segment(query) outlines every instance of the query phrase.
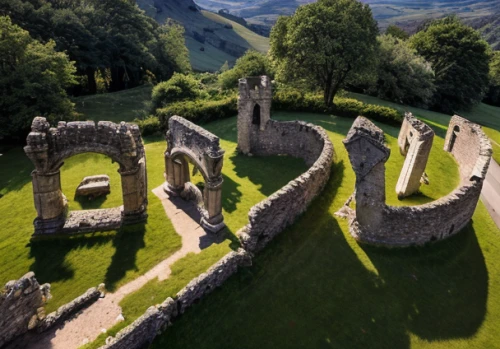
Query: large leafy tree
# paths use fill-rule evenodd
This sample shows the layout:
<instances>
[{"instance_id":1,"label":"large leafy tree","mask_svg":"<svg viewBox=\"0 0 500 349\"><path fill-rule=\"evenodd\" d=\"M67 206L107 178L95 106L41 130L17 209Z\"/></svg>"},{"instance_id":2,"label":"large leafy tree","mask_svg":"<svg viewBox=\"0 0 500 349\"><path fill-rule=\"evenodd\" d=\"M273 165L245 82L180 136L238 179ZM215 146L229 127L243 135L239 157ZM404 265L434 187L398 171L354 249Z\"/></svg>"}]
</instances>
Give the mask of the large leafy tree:
<instances>
[{"instance_id":1,"label":"large leafy tree","mask_svg":"<svg viewBox=\"0 0 500 349\"><path fill-rule=\"evenodd\" d=\"M334 97L339 90L353 73L359 74L363 71L371 68L376 59L377 37L378 31L377 24L368 5L355 0L319 0L318 2L299 7L293 16L287 17L280 17L271 33L271 56L277 65L277 76L279 80L289 82L307 82L320 87L324 93L324 100L327 105L332 105Z\"/></svg>"},{"instance_id":2,"label":"large leafy tree","mask_svg":"<svg viewBox=\"0 0 500 349\"><path fill-rule=\"evenodd\" d=\"M379 64L377 70L377 81L373 89L376 95L380 98L389 100L400 103L419 106L427 106L431 100L435 91L434 80L434 73L429 63L424 60L407 42L390 35L383 35L378 38L380 43L379 54Z\"/></svg>"},{"instance_id":3,"label":"large leafy tree","mask_svg":"<svg viewBox=\"0 0 500 349\"><path fill-rule=\"evenodd\" d=\"M489 75L490 48L486 41L482 40L480 34L472 28L464 24L456 16L452 16L430 22L419 32L410 38L410 44L431 64L436 76L436 91L434 95L433 108L451 113L463 109L468 109L482 100L488 87Z\"/></svg>"},{"instance_id":4,"label":"large leafy tree","mask_svg":"<svg viewBox=\"0 0 500 349\"><path fill-rule=\"evenodd\" d=\"M114 91L140 84L145 76L152 74L159 80L168 80L175 71L185 72L190 70L189 58L180 26L172 23L161 26L139 9L134 0L0 0L0 15L9 15L15 23L29 31L34 38L44 42L55 40L57 50L67 52L71 60L76 62L77 74L85 78L87 92L96 93L96 74L107 72L111 77L109 89Z\"/></svg>"},{"instance_id":5,"label":"large leafy tree","mask_svg":"<svg viewBox=\"0 0 500 349\"><path fill-rule=\"evenodd\" d=\"M495 51L492 57L490 64L490 83L489 90L485 98L485 102L493 105L500 106L500 51Z\"/></svg>"},{"instance_id":6,"label":"large leafy tree","mask_svg":"<svg viewBox=\"0 0 500 349\"><path fill-rule=\"evenodd\" d=\"M74 106L69 99L65 89L75 83L74 73L76 69L65 53L57 52L53 41L43 44L30 37L29 33L11 22L10 17L2 16L0 20L0 125L0 137L16 137L23 136L28 129L34 116L39 115L54 119L71 117L74 112Z\"/></svg>"}]
</instances>

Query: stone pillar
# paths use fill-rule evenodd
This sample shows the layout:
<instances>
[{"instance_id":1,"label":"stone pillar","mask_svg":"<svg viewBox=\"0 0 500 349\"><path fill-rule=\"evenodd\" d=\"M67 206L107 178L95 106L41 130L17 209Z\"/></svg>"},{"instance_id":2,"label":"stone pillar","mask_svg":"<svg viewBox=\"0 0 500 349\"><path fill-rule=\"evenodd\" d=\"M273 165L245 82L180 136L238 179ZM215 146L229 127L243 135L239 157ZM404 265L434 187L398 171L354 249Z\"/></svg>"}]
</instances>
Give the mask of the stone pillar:
<instances>
[{"instance_id":1,"label":"stone pillar","mask_svg":"<svg viewBox=\"0 0 500 349\"><path fill-rule=\"evenodd\" d=\"M35 207L37 211L37 217L34 222L35 230L35 234L49 234L56 233L64 224L65 218L67 211L67 201L61 190L60 177L60 171L49 173L39 173L36 170L32 172L32 178L34 199Z\"/></svg>"},{"instance_id":2,"label":"stone pillar","mask_svg":"<svg viewBox=\"0 0 500 349\"><path fill-rule=\"evenodd\" d=\"M147 208L147 181L145 163L144 159L141 159L138 167L129 171L118 170L121 176L123 203L123 210L122 215L124 224L134 224L146 220L147 216L146 210Z\"/></svg>"},{"instance_id":3,"label":"stone pillar","mask_svg":"<svg viewBox=\"0 0 500 349\"><path fill-rule=\"evenodd\" d=\"M184 189L185 183L190 182L189 166L188 162L181 156L173 159L168 152L165 156L166 171L165 173L166 181L164 185L164 190L170 195L175 196L179 196Z\"/></svg>"},{"instance_id":4,"label":"stone pillar","mask_svg":"<svg viewBox=\"0 0 500 349\"><path fill-rule=\"evenodd\" d=\"M215 233L219 231L225 227L223 220L222 209L222 188L223 180L222 176L220 176L212 181L207 182L204 191L204 206L205 208L202 212L203 218L202 216L201 224L203 228L213 233Z\"/></svg>"}]
</instances>

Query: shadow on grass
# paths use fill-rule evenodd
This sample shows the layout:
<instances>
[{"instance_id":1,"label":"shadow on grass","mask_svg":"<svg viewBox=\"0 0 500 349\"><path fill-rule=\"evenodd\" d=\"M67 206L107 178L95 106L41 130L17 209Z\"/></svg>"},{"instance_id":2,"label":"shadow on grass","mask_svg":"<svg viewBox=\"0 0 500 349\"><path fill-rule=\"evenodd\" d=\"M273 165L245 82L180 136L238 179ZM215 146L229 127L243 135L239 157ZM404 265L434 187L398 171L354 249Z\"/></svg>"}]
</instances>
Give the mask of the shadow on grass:
<instances>
[{"instance_id":1,"label":"shadow on grass","mask_svg":"<svg viewBox=\"0 0 500 349\"><path fill-rule=\"evenodd\" d=\"M0 156L0 193L4 195L12 191L18 191L31 181L31 172L34 168L34 166L25 154L22 147L16 147L8 150Z\"/></svg>"},{"instance_id":2,"label":"shadow on grass","mask_svg":"<svg viewBox=\"0 0 500 349\"><path fill-rule=\"evenodd\" d=\"M85 249L92 249L100 245L106 244L114 238L114 234L108 234L100 235L86 235L66 237L59 237L41 238L31 241L28 246L30 249L30 257L34 258L34 262L29 269L34 272L38 279L48 283L70 279L74 277L74 272L72 268L66 264L65 259L67 254L72 250Z\"/></svg>"},{"instance_id":3,"label":"shadow on grass","mask_svg":"<svg viewBox=\"0 0 500 349\"><path fill-rule=\"evenodd\" d=\"M74 197L74 201L79 203L82 210L88 210L97 209L101 208L104 203L107 199L107 195L105 195L94 198L86 197L88 196L75 195Z\"/></svg>"},{"instance_id":4,"label":"shadow on grass","mask_svg":"<svg viewBox=\"0 0 500 349\"><path fill-rule=\"evenodd\" d=\"M137 270L136 261L137 252L145 247L144 236L146 231L145 227L146 223L141 223L122 227L113 240L113 245L115 249L115 253L112 258L111 263L107 269L104 282L108 291L112 292L116 290L117 283L125 277L128 270Z\"/></svg>"},{"instance_id":5,"label":"shadow on grass","mask_svg":"<svg viewBox=\"0 0 500 349\"><path fill-rule=\"evenodd\" d=\"M219 289L190 309L153 343L153 348L235 348L410 348L409 332L429 341L472 337L476 332L485 318L488 280L484 259L471 224L457 236L449 240L425 247L394 250L357 245L350 236L345 237L346 222L337 220L332 214L331 206L342 180L344 165L340 163L335 165L325 191L315 200L305 215L268 245L255 259L253 267L242 269Z\"/></svg>"},{"instance_id":6,"label":"shadow on grass","mask_svg":"<svg viewBox=\"0 0 500 349\"><path fill-rule=\"evenodd\" d=\"M252 182L261 186L259 190L262 194L269 196L284 186L291 180L297 177L303 173L308 169L303 160L287 156L271 156L259 157L255 156L251 157L235 152L230 158L235 167L236 174L241 178L247 178ZM261 168L266 168L266 171L260 171ZM269 176L268 173L273 173L273 176Z\"/></svg>"},{"instance_id":7,"label":"shadow on grass","mask_svg":"<svg viewBox=\"0 0 500 349\"><path fill-rule=\"evenodd\" d=\"M238 187L241 185L234 181L230 178L223 174L222 198L222 206L225 211L229 213L234 212L237 208L237 204L241 202L242 194Z\"/></svg>"}]
</instances>

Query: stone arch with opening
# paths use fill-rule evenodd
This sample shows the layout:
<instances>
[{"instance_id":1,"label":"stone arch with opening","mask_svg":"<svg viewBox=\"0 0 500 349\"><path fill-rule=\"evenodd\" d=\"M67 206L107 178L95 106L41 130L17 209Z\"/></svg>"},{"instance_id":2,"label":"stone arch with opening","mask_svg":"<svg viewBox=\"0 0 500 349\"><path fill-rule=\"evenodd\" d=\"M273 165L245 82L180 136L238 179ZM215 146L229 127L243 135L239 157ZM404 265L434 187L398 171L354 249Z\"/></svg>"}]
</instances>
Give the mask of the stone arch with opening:
<instances>
[{"instance_id":1,"label":"stone arch with opening","mask_svg":"<svg viewBox=\"0 0 500 349\"><path fill-rule=\"evenodd\" d=\"M57 128L52 128L44 117L38 117L33 120L31 131L27 138L27 146L23 149L36 167L32 174L34 199L38 217L34 221L35 235L44 234L86 232L116 229L123 224L131 224L143 221L147 218L147 181L145 152L139 129L136 125L123 123L119 124L103 121L96 125L93 121L79 122L59 122ZM119 164L119 172L121 176L123 207L113 209L82 211L90 213L79 222L68 224L72 217L67 216L67 201L61 189L60 170L66 159L76 155L89 152L103 154Z\"/></svg>"},{"instance_id":2,"label":"stone arch with opening","mask_svg":"<svg viewBox=\"0 0 500 349\"><path fill-rule=\"evenodd\" d=\"M220 141L218 137L198 126L178 116L174 116L169 119L169 130L167 134L167 149L165 155L165 174L166 182L163 189L172 196L182 196L188 190L193 189L190 185L189 161L199 170L205 181L205 186L203 192L203 200L197 200L202 218L200 223L206 230L216 233L224 227L222 211L222 186L223 182L222 171L224 152L220 147Z\"/></svg>"}]
</instances>

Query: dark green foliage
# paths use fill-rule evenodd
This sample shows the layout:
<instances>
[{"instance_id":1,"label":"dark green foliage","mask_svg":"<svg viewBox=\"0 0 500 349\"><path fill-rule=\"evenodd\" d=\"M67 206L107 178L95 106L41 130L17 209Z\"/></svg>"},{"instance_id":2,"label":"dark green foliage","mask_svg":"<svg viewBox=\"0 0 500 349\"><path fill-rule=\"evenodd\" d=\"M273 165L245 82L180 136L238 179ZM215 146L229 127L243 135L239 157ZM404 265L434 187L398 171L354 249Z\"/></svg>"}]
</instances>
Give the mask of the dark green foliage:
<instances>
[{"instance_id":1,"label":"dark green foliage","mask_svg":"<svg viewBox=\"0 0 500 349\"><path fill-rule=\"evenodd\" d=\"M169 103L170 103L182 100L191 100L196 98L200 89L200 84L193 76L180 74L175 73L170 80L160 83L153 88L152 95L152 103L153 113L156 109L164 107Z\"/></svg>"},{"instance_id":2,"label":"dark green foliage","mask_svg":"<svg viewBox=\"0 0 500 349\"><path fill-rule=\"evenodd\" d=\"M48 117L51 122L63 119L71 119L75 117L74 107L64 90L76 82L74 76L75 68L65 53L55 52L55 44L52 40L44 45L30 37L29 33L18 26L13 25L9 17L0 17L0 138L23 138L29 130L33 118L38 115Z\"/></svg>"},{"instance_id":3,"label":"dark green foliage","mask_svg":"<svg viewBox=\"0 0 500 349\"><path fill-rule=\"evenodd\" d=\"M106 88L112 92L141 84L146 76L153 74L158 80L165 80L171 77L174 71L186 72L190 70L189 59L183 36L183 28L176 24L169 22L162 26L146 15L136 6L135 1L121 0L80 0L70 1L48 0L0 0L0 14L9 15L14 23L28 30L33 37L43 42L55 40L57 51L66 51L71 60L76 62L77 74L85 78L85 83L73 91L74 94L97 92L96 78L109 72L110 78Z\"/></svg>"},{"instance_id":4,"label":"dark green foliage","mask_svg":"<svg viewBox=\"0 0 500 349\"><path fill-rule=\"evenodd\" d=\"M239 79L244 77L266 75L270 76L272 78L274 75L269 58L265 55L256 51L250 50L237 60L235 65L232 69L224 71L219 77L220 86L224 89L231 89L237 87Z\"/></svg>"},{"instance_id":5,"label":"dark green foliage","mask_svg":"<svg viewBox=\"0 0 500 349\"><path fill-rule=\"evenodd\" d=\"M277 66L277 77L280 81L293 84L307 82L312 87L323 89L325 104L329 106L333 103L334 97L343 86L348 78L354 74L359 74L370 69L373 65L376 55L378 27L369 7L356 0L321 0L317 2L299 7L292 17L280 17L271 32L271 55Z\"/></svg>"},{"instance_id":6,"label":"dark green foliage","mask_svg":"<svg viewBox=\"0 0 500 349\"><path fill-rule=\"evenodd\" d=\"M154 135L158 133L160 133L161 128L160 127L160 122L157 116L149 116L144 119L135 119L134 121L139 127L141 131L142 136L144 137Z\"/></svg>"},{"instance_id":7,"label":"dark green foliage","mask_svg":"<svg viewBox=\"0 0 500 349\"><path fill-rule=\"evenodd\" d=\"M394 37L402 40L406 40L410 37L408 33L401 28L395 25L389 25L386 30L385 33L386 35L390 35Z\"/></svg>"},{"instance_id":8,"label":"dark green foliage","mask_svg":"<svg viewBox=\"0 0 500 349\"><path fill-rule=\"evenodd\" d=\"M486 103L497 106L500 106L500 51L495 51L492 57L490 64L490 84L488 93L486 94L485 101Z\"/></svg>"},{"instance_id":9,"label":"dark green foliage","mask_svg":"<svg viewBox=\"0 0 500 349\"><path fill-rule=\"evenodd\" d=\"M168 121L171 116L178 115L196 123L204 123L210 121L231 117L237 115L237 101L236 97L228 97L221 100L207 100L185 101L170 104L164 108L156 110L156 114L160 121L162 129L167 129Z\"/></svg>"},{"instance_id":10,"label":"dark green foliage","mask_svg":"<svg viewBox=\"0 0 500 349\"><path fill-rule=\"evenodd\" d=\"M431 100L435 91L434 80L434 73L429 63L424 60L407 42L390 35L383 35L378 38L380 44L379 51L379 63L377 69L377 82L370 88L370 92L380 98L399 103L426 107Z\"/></svg>"},{"instance_id":11,"label":"dark green foliage","mask_svg":"<svg viewBox=\"0 0 500 349\"><path fill-rule=\"evenodd\" d=\"M489 78L488 74L489 70L490 52L489 45L483 40L478 32L462 23L457 17L452 16L430 22L424 29L411 37L410 42L420 55L430 62L435 73L437 90L434 96L433 103L433 108L450 113L464 109L468 109L482 100L488 88Z\"/></svg>"},{"instance_id":12,"label":"dark green foliage","mask_svg":"<svg viewBox=\"0 0 500 349\"><path fill-rule=\"evenodd\" d=\"M321 95L317 94L304 94L296 90L290 89L277 91L274 95L273 100L273 109L292 112L296 111L300 112L329 113L340 116L352 118L362 115L371 119L394 125L402 124L403 116L400 112L392 108L364 103L355 99L339 97L335 98L334 104L330 107L326 106Z\"/></svg>"}]
</instances>

